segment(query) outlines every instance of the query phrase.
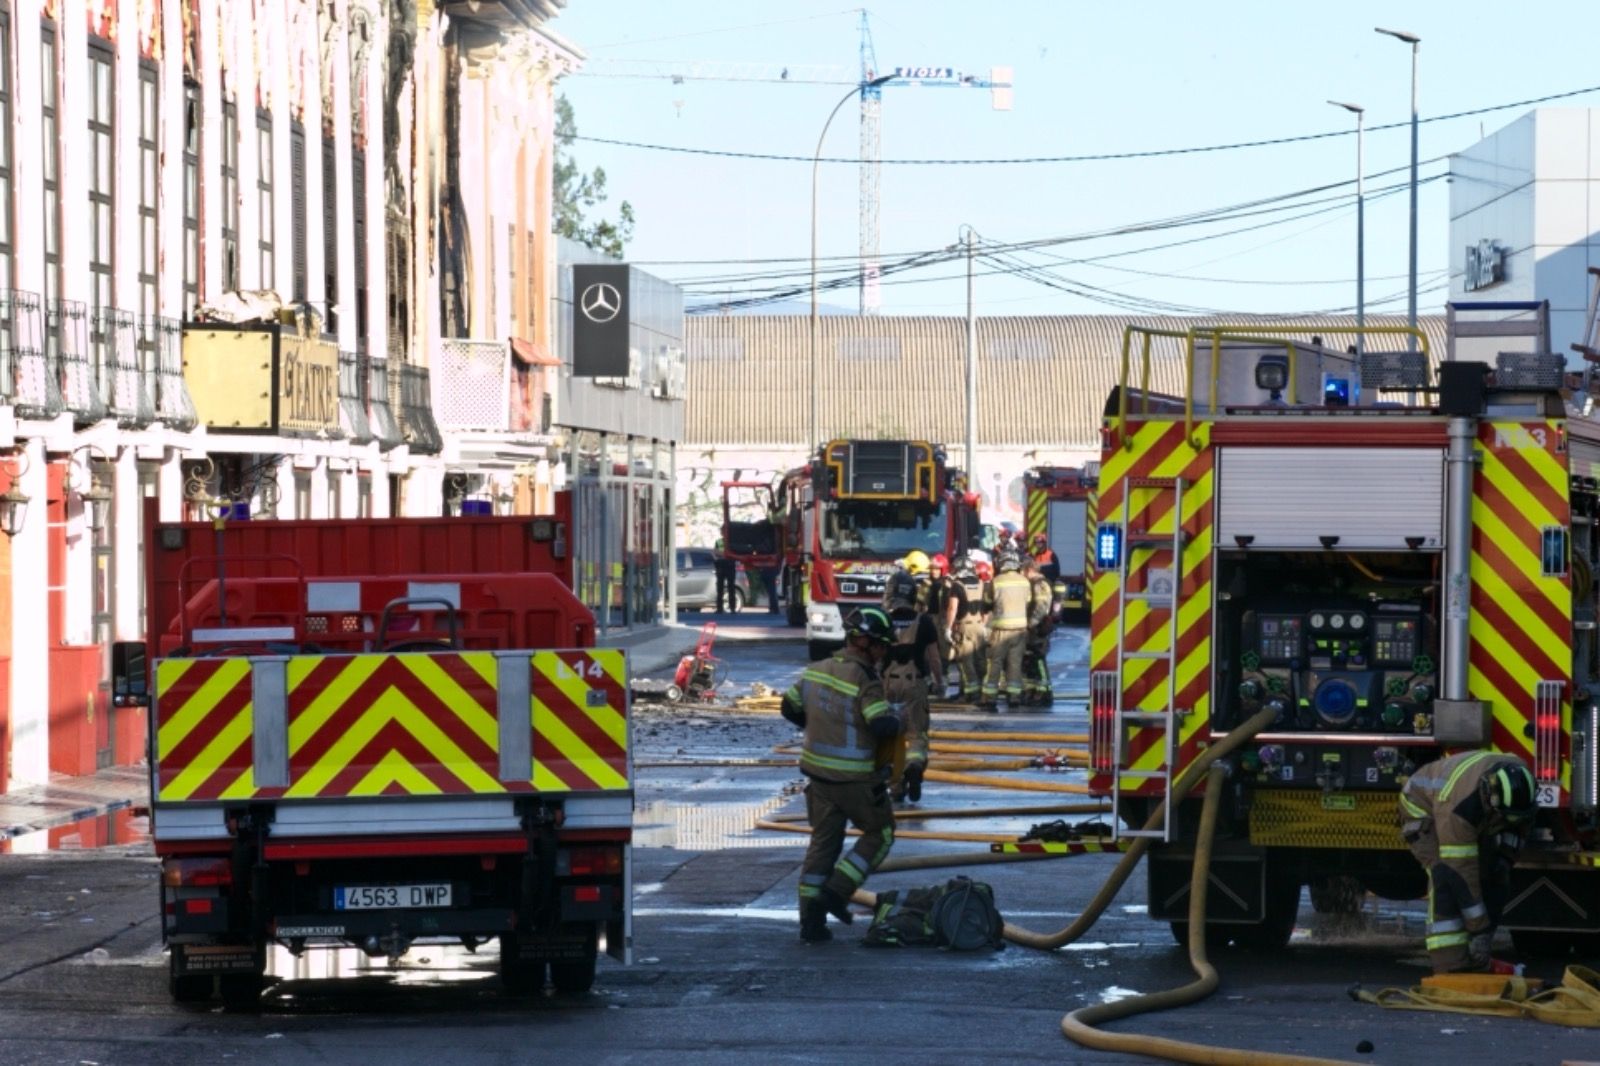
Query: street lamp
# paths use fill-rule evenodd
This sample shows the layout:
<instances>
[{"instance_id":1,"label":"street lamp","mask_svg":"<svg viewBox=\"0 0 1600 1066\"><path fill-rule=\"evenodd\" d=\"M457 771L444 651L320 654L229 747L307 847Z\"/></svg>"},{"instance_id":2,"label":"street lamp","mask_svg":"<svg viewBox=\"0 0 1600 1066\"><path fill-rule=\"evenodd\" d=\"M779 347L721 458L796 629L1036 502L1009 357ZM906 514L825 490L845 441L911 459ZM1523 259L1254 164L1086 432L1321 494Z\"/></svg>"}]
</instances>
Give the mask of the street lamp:
<instances>
[{"instance_id":1,"label":"street lamp","mask_svg":"<svg viewBox=\"0 0 1600 1066\"><path fill-rule=\"evenodd\" d=\"M1364 352L1365 344L1364 255L1364 108L1352 103L1329 100L1328 103L1352 113L1356 116L1357 130L1357 195L1358 216L1357 221L1357 328L1357 353Z\"/></svg>"},{"instance_id":2,"label":"street lamp","mask_svg":"<svg viewBox=\"0 0 1600 1066\"><path fill-rule=\"evenodd\" d=\"M1414 332L1417 325L1418 209L1418 58L1420 37L1407 32L1376 27L1374 31L1411 44L1412 61L1411 74L1411 120L1409 266L1408 324ZM1414 333L1408 338L1409 351L1416 351L1416 338Z\"/></svg>"},{"instance_id":3,"label":"street lamp","mask_svg":"<svg viewBox=\"0 0 1600 1066\"><path fill-rule=\"evenodd\" d=\"M862 82L841 98L831 111L822 129L814 156L811 207L811 235L810 292L811 300L809 345L811 381L810 390L810 449L814 451L819 445L819 397L817 351L818 319L817 285L818 199L818 183L821 149L829 127L839 111L850 99L869 89L878 87L893 79L893 75L885 75Z\"/></svg>"}]
</instances>

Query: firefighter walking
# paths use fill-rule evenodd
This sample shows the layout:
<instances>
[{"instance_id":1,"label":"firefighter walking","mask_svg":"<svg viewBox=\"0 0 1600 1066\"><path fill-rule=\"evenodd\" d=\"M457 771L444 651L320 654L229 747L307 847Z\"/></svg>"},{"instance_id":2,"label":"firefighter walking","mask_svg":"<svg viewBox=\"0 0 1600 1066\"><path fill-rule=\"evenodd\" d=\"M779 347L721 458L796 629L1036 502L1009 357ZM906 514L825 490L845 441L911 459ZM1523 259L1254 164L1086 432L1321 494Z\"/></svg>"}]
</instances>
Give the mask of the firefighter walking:
<instances>
[{"instance_id":1,"label":"firefighter walking","mask_svg":"<svg viewBox=\"0 0 1600 1066\"><path fill-rule=\"evenodd\" d=\"M1426 945L1435 973L1489 970L1490 946L1516 856L1536 810L1533 778L1523 761L1515 757L1481 750L1453 755L1421 767L1408 780L1400 795L1401 832L1408 846L1429 876L1429 906Z\"/></svg>"},{"instance_id":2,"label":"firefighter walking","mask_svg":"<svg viewBox=\"0 0 1600 1066\"><path fill-rule=\"evenodd\" d=\"M952 652L957 666L962 702L980 703L985 670L987 581L992 577L988 562L962 557L957 574L957 584L953 594L955 609L952 633Z\"/></svg>"},{"instance_id":3,"label":"firefighter walking","mask_svg":"<svg viewBox=\"0 0 1600 1066\"><path fill-rule=\"evenodd\" d=\"M805 731L800 766L806 777L807 816L813 830L799 882L800 937L810 943L832 939L825 920L829 913L848 925L852 920L847 900L889 853L894 838L894 817L887 784L888 766L880 764L877 754L881 742L895 741L903 726L885 698L878 670L895 635L888 616L880 609L868 607L854 611L845 619L846 647L832 658L809 667L781 699L782 715ZM862 832L852 849L841 858L848 823Z\"/></svg>"},{"instance_id":4,"label":"firefighter walking","mask_svg":"<svg viewBox=\"0 0 1600 1066\"><path fill-rule=\"evenodd\" d=\"M989 711L998 711L998 700L1003 690L1009 710L1021 704L1023 690L1022 664L1026 643L1032 585L1022 573L1020 556L1008 552L1000 557L992 587L993 606L988 628L988 667L982 689L982 707Z\"/></svg>"},{"instance_id":5,"label":"firefighter walking","mask_svg":"<svg viewBox=\"0 0 1600 1066\"><path fill-rule=\"evenodd\" d=\"M1047 659L1051 633L1054 627L1055 612L1053 589L1033 557L1024 557L1022 572L1029 582L1030 590L1027 633L1023 663L1023 681L1022 702L1029 706L1048 706L1054 700Z\"/></svg>"}]
</instances>

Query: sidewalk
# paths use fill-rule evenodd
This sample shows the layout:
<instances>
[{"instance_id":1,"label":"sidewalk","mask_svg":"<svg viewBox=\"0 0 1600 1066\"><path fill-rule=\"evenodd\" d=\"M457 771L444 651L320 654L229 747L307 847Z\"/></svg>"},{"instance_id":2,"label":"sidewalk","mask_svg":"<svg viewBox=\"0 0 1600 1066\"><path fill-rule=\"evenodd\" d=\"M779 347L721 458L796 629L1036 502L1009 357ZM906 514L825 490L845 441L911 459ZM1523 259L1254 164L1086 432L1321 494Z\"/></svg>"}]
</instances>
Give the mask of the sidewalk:
<instances>
[{"instance_id":1,"label":"sidewalk","mask_svg":"<svg viewBox=\"0 0 1600 1066\"><path fill-rule=\"evenodd\" d=\"M8 840L131 807L147 805L149 782L147 767L140 765L108 767L92 775L54 778L46 784L20 787L0 795L0 840Z\"/></svg>"},{"instance_id":2,"label":"sidewalk","mask_svg":"<svg viewBox=\"0 0 1600 1066\"><path fill-rule=\"evenodd\" d=\"M628 652L630 673L637 677L674 668L682 657L692 652L706 623L715 622L718 626L716 636L719 645L729 642L804 643L804 628L786 626L782 615L769 615L763 610L753 609L731 615L720 615L710 612L680 612L677 621L646 627L638 631L597 637L597 646L623 649Z\"/></svg>"}]
</instances>

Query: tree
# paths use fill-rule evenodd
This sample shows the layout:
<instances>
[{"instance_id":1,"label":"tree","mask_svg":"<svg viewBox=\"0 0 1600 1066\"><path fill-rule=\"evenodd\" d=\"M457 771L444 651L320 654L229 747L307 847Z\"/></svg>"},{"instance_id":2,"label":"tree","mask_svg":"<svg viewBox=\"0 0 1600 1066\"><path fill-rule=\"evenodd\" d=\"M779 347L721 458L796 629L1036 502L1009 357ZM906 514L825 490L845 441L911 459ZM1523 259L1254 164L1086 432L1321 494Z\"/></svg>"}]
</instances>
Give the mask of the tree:
<instances>
[{"instance_id":1,"label":"tree","mask_svg":"<svg viewBox=\"0 0 1600 1066\"><path fill-rule=\"evenodd\" d=\"M556 102L553 222L555 232L615 258L622 259L626 243L632 238L635 220L633 209L628 201L621 201L616 221L602 218L590 222L587 215L608 199L607 180L603 168L597 166L590 172L582 172L569 151L578 134L572 107L564 96L558 96Z\"/></svg>"}]
</instances>

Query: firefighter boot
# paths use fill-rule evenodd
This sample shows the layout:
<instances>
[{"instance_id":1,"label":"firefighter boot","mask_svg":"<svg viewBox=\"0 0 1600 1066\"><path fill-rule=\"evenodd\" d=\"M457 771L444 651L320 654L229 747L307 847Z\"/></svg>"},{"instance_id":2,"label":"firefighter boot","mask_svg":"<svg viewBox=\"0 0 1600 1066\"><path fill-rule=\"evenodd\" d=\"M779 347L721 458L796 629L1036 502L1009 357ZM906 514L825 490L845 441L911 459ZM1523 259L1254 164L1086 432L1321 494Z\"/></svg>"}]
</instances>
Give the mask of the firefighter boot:
<instances>
[{"instance_id":1,"label":"firefighter boot","mask_svg":"<svg viewBox=\"0 0 1600 1066\"><path fill-rule=\"evenodd\" d=\"M852 924L854 916L848 908L848 899L824 887L821 892L817 901L822 911L832 915L840 922L844 924Z\"/></svg>"},{"instance_id":2,"label":"firefighter boot","mask_svg":"<svg viewBox=\"0 0 1600 1066\"><path fill-rule=\"evenodd\" d=\"M800 940L810 943L830 942L832 935L826 924L827 911L819 899L807 899L800 904Z\"/></svg>"}]
</instances>

